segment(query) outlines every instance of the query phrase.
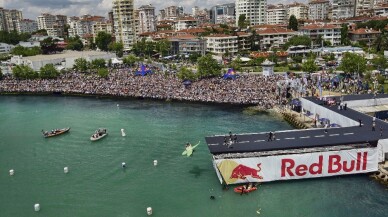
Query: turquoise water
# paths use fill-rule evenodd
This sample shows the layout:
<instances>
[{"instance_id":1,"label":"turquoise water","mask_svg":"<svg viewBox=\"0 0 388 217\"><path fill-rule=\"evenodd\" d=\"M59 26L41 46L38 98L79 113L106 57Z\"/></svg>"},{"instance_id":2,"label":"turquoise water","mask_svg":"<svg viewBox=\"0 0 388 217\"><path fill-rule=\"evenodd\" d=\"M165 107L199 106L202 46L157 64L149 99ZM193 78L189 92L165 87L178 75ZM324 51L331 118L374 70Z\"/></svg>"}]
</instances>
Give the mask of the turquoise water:
<instances>
[{"instance_id":1,"label":"turquoise water","mask_svg":"<svg viewBox=\"0 0 388 217\"><path fill-rule=\"evenodd\" d=\"M310 216L388 216L388 195L385 187L363 175L266 183L261 186L258 191L245 195L235 194L233 190L223 191L211 164L211 157L205 144L204 137L208 135L221 134L229 132L238 133L292 129L287 123L264 114L254 115L245 115L241 108L225 106L140 100L126 100L99 98L31 96L0 96L0 217L49 216L81 216L147 216L146 209L150 205L153 209L153 216L179 217L216 216L228 217L237 216L259 216L256 211L261 210L260 216L293 216L297 217ZM39 131L71 126L71 133L48 139L43 138ZM88 141L91 134L100 126L108 129L109 135L101 141L95 142ZM193 157L189 158L180 156L187 141L192 143L201 142ZM32 206L36 203L40 203L41 211L35 213ZM10 169L16 170L14 177L7 174ZM64 174L63 169L67 165L71 172ZM122 127L128 136L122 137L120 131ZM126 162L127 169L121 168L121 162ZM158 166L153 166L153 160L158 160ZM217 199L209 200L210 195L214 195Z\"/></svg>"}]
</instances>

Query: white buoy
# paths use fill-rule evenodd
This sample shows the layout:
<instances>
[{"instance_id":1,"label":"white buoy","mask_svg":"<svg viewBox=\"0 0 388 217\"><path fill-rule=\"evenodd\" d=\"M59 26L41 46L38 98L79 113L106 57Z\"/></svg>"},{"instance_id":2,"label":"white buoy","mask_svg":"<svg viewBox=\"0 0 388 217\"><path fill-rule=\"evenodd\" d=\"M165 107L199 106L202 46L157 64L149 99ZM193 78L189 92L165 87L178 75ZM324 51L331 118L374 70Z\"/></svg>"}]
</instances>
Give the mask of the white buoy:
<instances>
[{"instance_id":1,"label":"white buoy","mask_svg":"<svg viewBox=\"0 0 388 217\"><path fill-rule=\"evenodd\" d=\"M122 162L122 167L125 168L126 167L126 163L124 162Z\"/></svg>"},{"instance_id":2,"label":"white buoy","mask_svg":"<svg viewBox=\"0 0 388 217\"><path fill-rule=\"evenodd\" d=\"M34 205L34 209L37 213L37 211L40 211L40 204L36 204Z\"/></svg>"},{"instance_id":3,"label":"white buoy","mask_svg":"<svg viewBox=\"0 0 388 217\"><path fill-rule=\"evenodd\" d=\"M156 165L157 167L158 162L159 161L155 160L153 162L155 167Z\"/></svg>"},{"instance_id":4,"label":"white buoy","mask_svg":"<svg viewBox=\"0 0 388 217\"><path fill-rule=\"evenodd\" d=\"M69 171L68 167L64 167L64 173L68 173Z\"/></svg>"},{"instance_id":5,"label":"white buoy","mask_svg":"<svg viewBox=\"0 0 388 217\"><path fill-rule=\"evenodd\" d=\"M150 207L147 208L147 213L148 215L152 215L152 208Z\"/></svg>"},{"instance_id":6,"label":"white buoy","mask_svg":"<svg viewBox=\"0 0 388 217\"><path fill-rule=\"evenodd\" d=\"M121 128L121 133L124 138L126 135L123 128L122 130Z\"/></svg>"},{"instance_id":7,"label":"white buoy","mask_svg":"<svg viewBox=\"0 0 388 217\"><path fill-rule=\"evenodd\" d=\"M13 169L9 170L10 177L11 176L15 175L14 174L14 170Z\"/></svg>"},{"instance_id":8,"label":"white buoy","mask_svg":"<svg viewBox=\"0 0 388 217\"><path fill-rule=\"evenodd\" d=\"M119 104L117 104L117 107L119 107Z\"/></svg>"}]
</instances>

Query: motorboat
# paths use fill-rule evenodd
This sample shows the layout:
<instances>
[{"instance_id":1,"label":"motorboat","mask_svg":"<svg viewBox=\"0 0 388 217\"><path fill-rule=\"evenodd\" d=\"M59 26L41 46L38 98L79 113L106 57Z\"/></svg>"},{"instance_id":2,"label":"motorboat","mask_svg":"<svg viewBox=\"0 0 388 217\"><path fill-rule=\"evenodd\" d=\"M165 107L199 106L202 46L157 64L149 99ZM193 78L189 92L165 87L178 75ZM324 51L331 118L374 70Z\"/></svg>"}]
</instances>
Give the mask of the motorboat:
<instances>
[{"instance_id":1,"label":"motorboat","mask_svg":"<svg viewBox=\"0 0 388 217\"><path fill-rule=\"evenodd\" d=\"M95 132L90 138L91 141L97 141L103 138L108 135L107 130L104 128L99 128L99 129L95 131Z\"/></svg>"}]
</instances>

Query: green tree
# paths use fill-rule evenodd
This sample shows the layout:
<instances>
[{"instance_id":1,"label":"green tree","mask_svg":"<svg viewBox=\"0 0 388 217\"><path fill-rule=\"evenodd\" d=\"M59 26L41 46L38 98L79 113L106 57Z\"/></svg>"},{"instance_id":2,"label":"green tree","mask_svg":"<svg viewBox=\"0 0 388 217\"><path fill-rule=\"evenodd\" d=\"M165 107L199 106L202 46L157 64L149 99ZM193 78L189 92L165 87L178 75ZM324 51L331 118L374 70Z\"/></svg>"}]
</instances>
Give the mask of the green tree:
<instances>
[{"instance_id":1,"label":"green tree","mask_svg":"<svg viewBox=\"0 0 388 217\"><path fill-rule=\"evenodd\" d=\"M197 72L199 77L203 78L208 77L213 77L220 76L221 74L221 65L210 55L212 54L207 54L207 55L200 57L198 60L197 68L198 68Z\"/></svg>"},{"instance_id":2,"label":"green tree","mask_svg":"<svg viewBox=\"0 0 388 217\"><path fill-rule=\"evenodd\" d=\"M91 67L95 69L106 68L106 62L105 60L101 58L98 58L91 61Z\"/></svg>"},{"instance_id":3,"label":"green tree","mask_svg":"<svg viewBox=\"0 0 388 217\"><path fill-rule=\"evenodd\" d=\"M136 42L133 46L133 51L136 55L140 56L138 55L143 55L145 54L146 40L147 39L143 38L140 41Z\"/></svg>"},{"instance_id":4,"label":"green tree","mask_svg":"<svg viewBox=\"0 0 388 217\"><path fill-rule=\"evenodd\" d=\"M381 34L374 40L373 45L373 46L376 50L376 51L381 53L385 50L388 50L388 34L385 32L384 32Z\"/></svg>"},{"instance_id":5,"label":"green tree","mask_svg":"<svg viewBox=\"0 0 388 217\"><path fill-rule=\"evenodd\" d=\"M99 68L97 72L98 75L103 78L107 78L109 74L109 72L107 68Z\"/></svg>"},{"instance_id":6,"label":"green tree","mask_svg":"<svg viewBox=\"0 0 388 217\"><path fill-rule=\"evenodd\" d=\"M385 77L382 75L378 74L376 78L377 81L379 85L384 85L385 83Z\"/></svg>"},{"instance_id":7,"label":"green tree","mask_svg":"<svg viewBox=\"0 0 388 217\"><path fill-rule=\"evenodd\" d=\"M115 52L118 57L122 57L123 55L123 43L121 42L111 42L109 45L109 50Z\"/></svg>"},{"instance_id":8,"label":"green tree","mask_svg":"<svg viewBox=\"0 0 388 217\"><path fill-rule=\"evenodd\" d=\"M2 79L4 75L3 74L1 68L0 69L0 81Z\"/></svg>"},{"instance_id":9,"label":"green tree","mask_svg":"<svg viewBox=\"0 0 388 217\"><path fill-rule=\"evenodd\" d=\"M57 44L58 40L55 40L51 37L49 37L41 41L41 49L43 54L49 54L63 51L63 49L58 47Z\"/></svg>"},{"instance_id":10,"label":"green tree","mask_svg":"<svg viewBox=\"0 0 388 217\"><path fill-rule=\"evenodd\" d=\"M191 63L197 63L198 60L201 56L199 53L195 52L193 54L192 52L189 56L189 59Z\"/></svg>"},{"instance_id":11,"label":"green tree","mask_svg":"<svg viewBox=\"0 0 388 217\"><path fill-rule=\"evenodd\" d=\"M343 24L341 28L341 45L346 45L344 46L350 45L350 40L348 34L349 33L347 24Z\"/></svg>"},{"instance_id":12,"label":"green tree","mask_svg":"<svg viewBox=\"0 0 388 217\"><path fill-rule=\"evenodd\" d=\"M183 67L178 71L177 76L178 78L182 80L190 80L192 81L196 79L196 74L191 70L185 67Z\"/></svg>"},{"instance_id":13,"label":"green tree","mask_svg":"<svg viewBox=\"0 0 388 217\"><path fill-rule=\"evenodd\" d=\"M303 35L305 36L295 36L291 37L289 41L284 45L284 48L287 49L291 46L303 45L309 47L310 47L311 43L311 40L309 36Z\"/></svg>"},{"instance_id":14,"label":"green tree","mask_svg":"<svg viewBox=\"0 0 388 217\"><path fill-rule=\"evenodd\" d=\"M111 42L112 42L112 38L111 34L109 34L105 32L98 32L97 36L95 40L96 45L100 50L104 51L108 51L108 47Z\"/></svg>"},{"instance_id":15,"label":"green tree","mask_svg":"<svg viewBox=\"0 0 388 217\"><path fill-rule=\"evenodd\" d=\"M152 53L155 49L155 43L151 41L146 41L145 46L145 51L149 58L150 58L150 57Z\"/></svg>"},{"instance_id":16,"label":"green tree","mask_svg":"<svg viewBox=\"0 0 388 217\"><path fill-rule=\"evenodd\" d=\"M242 62L240 57L238 57L230 63L230 67L237 71L241 70L241 68Z\"/></svg>"},{"instance_id":17,"label":"green tree","mask_svg":"<svg viewBox=\"0 0 388 217\"><path fill-rule=\"evenodd\" d=\"M53 64L46 64L46 65L40 68L40 70L39 77L43 79L50 79L57 78L60 74L58 70L57 70Z\"/></svg>"},{"instance_id":18,"label":"green tree","mask_svg":"<svg viewBox=\"0 0 388 217\"><path fill-rule=\"evenodd\" d=\"M314 58L310 58L305 62L304 62L302 66L302 70L309 73L312 73L318 70L318 68L316 64L315 63Z\"/></svg>"},{"instance_id":19,"label":"green tree","mask_svg":"<svg viewBox=\"0 0 388 217\"><path fill-rule=\"evenodd\" d=\"M170 51L171 46L171 42L165 39L161 40L156 43L156 50L160 53L161 57L162 57L168 54L169 49Z\"/></svg>"},{"instance_id":20,"label":"green tree","mask_svg":"<svg viewBox=\"0 0 388 217\"><path fill-rule=\"evenodd\" d=\"M383 55L378 55L376 58L372 59L372 62L375 67L379 70L383 70L387 68L388 68L388 58L387 58Z\"/></svg>"},{"instance_id":21,"label":"green tree","mask_svg":"<svg viewBox=\"0 0 388 217\"><path fill-rule=\"evenodd\" d=\"M295 31L298 31L298 21L296 17L294 17L296 16L292 14L289 19L289 21L288 28Z\"/></svg>"},{"instance_id":22,"label":"green tree","mask_svg":"<svg viewBox=\"0 0 388 217\"><path fill-rule=\"evenodd\" d=\"M249 21L247 19L245 14L240 14L238 20L238 26L240 29L244 29L248 27L249 23Z\"/></svg>"},{"instance_id":23,"label":"green tree","mask_svg":"<svg viewBox=\"0 0 388 217\"><path fill-rule=\"evenodd\" d=\"M68 38L67 43L69 44L66 47L66 49L70 50L74 50L81 51L83 48L84 47L82 42L79 36L75 36L77 37L72 37Z\"/></svg>"},{"instance_id":24,"label":"green tree","mask_svg":"<svg viewBox=\"0 0 388 217\"><path fill-rule=\"evenodd\" d=\"M129 65L129 66L133 66L138 60L139 59L135 56L133 55L129 55L123 59L123 63Z\"/></svg>"},{"instance_id":25,"label":"green tree","mask_svg":"<svg viewBox=\"0 0 388 217\"><path fill-rule=\"evenodd\" d=\"M12 49L10 53L14 55L30 56L34 56L42 53L40 47L38 47L26 48L19 45Z\"/></svg>"},{"instance_id":26,"label":"green tree","mask_svg":"<svg viewBox=\"0 0 388 217\"><path fill-rule=\"evenodd\" d=\"M38 73L36 72L30 67L26 65L18 65L12 68L12 70L13 76L17 79L34 79L39 77Z\"/></svg>"},{"instance_id":27,"label":"green tree","mask_svg":"<svg viewBox=\"0 0 388 217\"><path fill-rule=\"evenodd\" d=\"M86 73L89 68L89 62L84 58L78 58L77 60L76 58L74 65L74 69L78 70L77 71Z\"/></svg>"},{"instance_id":28,"label":"green tree","mask_svg":"<svg viewBox=\"0 0 388 217\"><path fill-rule=\"evenodd\" d=\"M365 58L364 57L354 53L345 53L340 64L339 69L347 73L353 74L354 73L358 73L359 77L360 75L361 77L366 70L366 64L367 62Z\"/></svg>"}]
</instances>

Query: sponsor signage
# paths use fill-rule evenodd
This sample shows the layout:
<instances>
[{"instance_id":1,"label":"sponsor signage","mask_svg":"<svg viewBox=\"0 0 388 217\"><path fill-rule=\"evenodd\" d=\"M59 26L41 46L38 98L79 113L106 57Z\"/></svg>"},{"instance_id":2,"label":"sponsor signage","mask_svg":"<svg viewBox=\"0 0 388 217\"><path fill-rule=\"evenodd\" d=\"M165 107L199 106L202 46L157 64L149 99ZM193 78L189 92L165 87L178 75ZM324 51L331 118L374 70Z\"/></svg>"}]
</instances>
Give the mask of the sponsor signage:
<instances>
[{"instance_id":1,"label":"sponsor signage","mask_svg":"<svg viewBox=\"0 0 388 217\"><path fill-rule=\"evenodd\" d=\"M215 160L216 167L227 184L254 182L265 182L279 180L310 178L349 174L363 173L377 171L378 167L378 157L377 148L364 148L360 149L356 149L336 151L297 154L270 156L253 158L221 159Z\"/></svg>"}]
</instances>

